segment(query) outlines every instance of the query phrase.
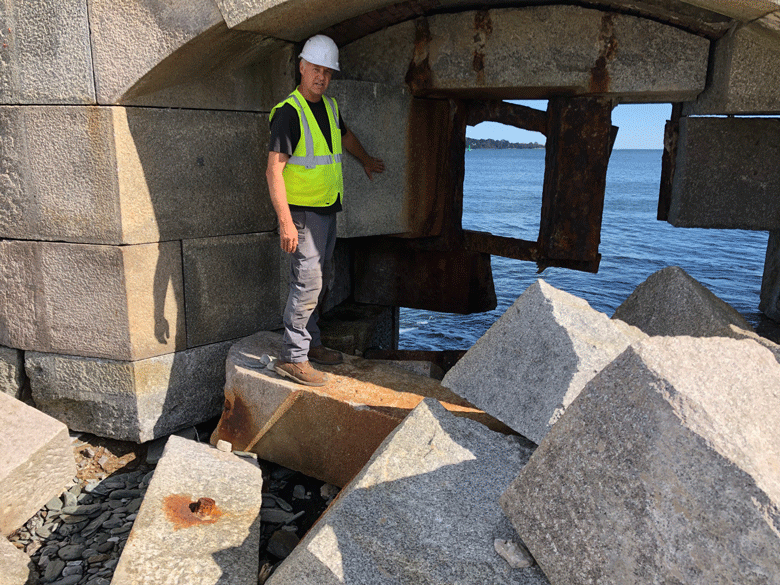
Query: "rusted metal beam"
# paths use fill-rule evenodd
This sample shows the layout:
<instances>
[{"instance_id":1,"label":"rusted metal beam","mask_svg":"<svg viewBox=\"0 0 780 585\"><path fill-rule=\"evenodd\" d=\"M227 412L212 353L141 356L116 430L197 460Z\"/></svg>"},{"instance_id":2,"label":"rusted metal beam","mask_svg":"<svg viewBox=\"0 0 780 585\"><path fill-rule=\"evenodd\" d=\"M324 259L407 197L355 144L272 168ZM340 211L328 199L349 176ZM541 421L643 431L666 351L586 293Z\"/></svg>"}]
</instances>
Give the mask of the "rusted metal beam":
<instances>
[{"instance_id":1,"label":"rusted metal beam","mask_svg":"<svg viewBox=\"0 0 780 585\"><path fill-rule=\"evenodd\" d=\"M467 105L467 125L473 126L486 121L491 121L513 126L518 128L541 133L547 136L547 113L533 108L496 100L468 100Z\"/></svg>"},{"instance_id":2,"label":"rusted metal beam","mask_svg":"<svg viewBox=\"0 0 780 585\"><path fill-rule=\"evenodd\" d=\"M550 99L548 109L548 137L546 145L546 163L539 240L545 265L557 265L556 261L575 262L591 265L599 259L598 250L603 209L607 167L617 129L611 125L612 102L604 98L577 97Z\"/></svg>"},{"instance_id":3,"label":"rusted metal beam","mask_svg":"<svg viewBox=\"0 0 780 585\"><path fill-rule=\"evenodd\" d=\"M463 314L492 310L497 304L490 262L490 255L477 252L466 251L461 248L444 251L425 249L425 245L413 240L380 237L356 239L354 247L355 263L354 297L357 302L382 305L396 306Z\"/></svg>"},{"instance_id":4,"label":"rusted metal beam","mask_svg":"<svg viewBox=\"0 0 780 585\"><path fill-rule=\"evenodd\" d=\"M469 231L464 232L464 244L466 250L494 255L519 260L536 262L539 273L549 267L560 267L575 270L596 273L600 263L601 255L597 254L594 258L586 261L556 258L545 258L540 243L494 235L484 232Z\"/></svg>"},{"instance_id":5,"label":"rusted metal beam","mask_svg":"<svg viewBox=\"0 0 780 585\"><path fill-rule=\"evenodd\" d=\"M674 176L677 153L677 148L679 133L679 123L682 113L682 103L674 103L672 110L671 119L666 122L664 138L664 149L662 157L662 162L661 179L659 189L659 198L657 214L658 221L667 221L668 219L672 195L672 185Z\"/></svg>"}]
</instances>

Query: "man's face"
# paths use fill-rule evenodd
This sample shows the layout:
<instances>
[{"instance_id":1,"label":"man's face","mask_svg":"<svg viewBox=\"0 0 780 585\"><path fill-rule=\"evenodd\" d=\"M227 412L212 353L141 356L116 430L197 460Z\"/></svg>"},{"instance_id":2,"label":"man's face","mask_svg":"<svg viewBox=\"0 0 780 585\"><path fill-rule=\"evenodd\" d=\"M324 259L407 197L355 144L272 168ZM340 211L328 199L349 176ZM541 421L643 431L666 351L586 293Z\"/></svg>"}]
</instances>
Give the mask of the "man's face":
<instances>
[{"instance_id":1,"label":"man's face","mask_svg":"<svg viewBox=\"0 0 780 585\"><path fill-rule=\"evenodd\" d=\"M310 101L318 101L327 90L332 74L332 69L324 66L309 63L302 59L300 63L301 82L300 86L300 90L304 97Z\"/></svg>"}]
</instances>

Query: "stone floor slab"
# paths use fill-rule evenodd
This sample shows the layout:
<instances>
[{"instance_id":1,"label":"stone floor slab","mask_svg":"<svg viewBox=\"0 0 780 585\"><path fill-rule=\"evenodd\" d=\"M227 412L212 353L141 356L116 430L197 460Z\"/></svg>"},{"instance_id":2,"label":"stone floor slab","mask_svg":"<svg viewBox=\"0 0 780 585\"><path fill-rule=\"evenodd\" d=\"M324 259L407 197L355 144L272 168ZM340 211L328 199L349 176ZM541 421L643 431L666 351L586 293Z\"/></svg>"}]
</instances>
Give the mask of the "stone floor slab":
<instances>
[{"instance_id":1,"label":"stone floor slab","mask_svg":"<svg viewBox=\"0 0 780 585\"><path fill-rule=\"evenodd\" d=\"M531 285L445 376L442 384L497 418L522 435L538 443L590 379L633 342L647 337L641 331L618 321L612 321L605 315L591 308L586 301L551 286L541 279Z\"/></svg>"},{"instance_id":2,"label":"stone floor slab","mask_svg":"<svg viewBox=\"0 0 780 585\"><path fill-rule=\"evenodd\" d=\"M780 583L780 467L780 431L775 417L780 407L780 367L771 353L753 341L722 338L656 337L626 350L587 385L533 454L528 464L501 498L501 505L551 583L572 585L606 583L625 585L655 583L683 583L694 585L721 583L760 584Z\"/></svg>"},{"instance_id":3,"label":"stone floor slab","mask_svg":"<svg viewBox=\"0 0 780 585\"><path fill-rule=\"evenodd\" d=\"M474 421L452 415L435 400L425 398L382 444L358 476L348 485L298 546L269 579L268 584L321 585L351 583L391 584L406 583L433 584L474 583L540 585L548 583L538 567L514 569L495 552L495 538L512 540L517 538L497 504L499 494L526 462L531 451L521 446L519 438L495 433Z\"/></svg>"},{"instance_id":4,"label":"stone floor slab","mask_svg":"<svg viewBox=\"0 0 780 585\"><path fill-rule=\"evenodd\" d=\"M390 365L345 355L343 364L335 366L316 366L329 374L330 380L324 387L307 387L281 377L266 366L268 359L279 355L282 339L280 333L260 332L233 345L227 358L225 393L225 409L210 441L227 440L237 450L251 450L263 458L337 486L343 486L362 468L382 441L424 397L437 398L454 414L475 419L497 430L511 432L507 427L443 387L438 381Z\"/></svg>"},{"instance_id":5,"label":"stone floor slab","mask_svg":"<svg viewBox=\"0 0 780 585\"><path fill-rule=\"evenodd\" d=\"M112 580L113 585L142 584L146 585L178 583L192 585L243 585L257 582L262 482L262 473L255 460L220 451L206 444L194 442L174 435L169 439L162 458L157 466ZM212 499L210 507L204 499Z\"/></svg>"},{"instance_id":6,"label":"stone floor slab","mask_svg":"<svg viewBox=\"0 0 780 585\"><path fill-rule=\"evenodd\" d=\"M19 550L4 537L0 537L0 567L2 567L2 571L0 571L0 585L26 585L31 582L30 560L28 556Z\"/></svg>"},{"instance_id":7,"label":"stone floor slab","mask_svg":"<svg viewBox=\"0 0 780 585\"><path fill-rule=\"evenodd\" d=\"M0 392L0 536L6 536L21 526L50 500L61 493L69 485L76 473L76 466L67 427L62 423L6 394Z\"/></svg>"}]
</instances>

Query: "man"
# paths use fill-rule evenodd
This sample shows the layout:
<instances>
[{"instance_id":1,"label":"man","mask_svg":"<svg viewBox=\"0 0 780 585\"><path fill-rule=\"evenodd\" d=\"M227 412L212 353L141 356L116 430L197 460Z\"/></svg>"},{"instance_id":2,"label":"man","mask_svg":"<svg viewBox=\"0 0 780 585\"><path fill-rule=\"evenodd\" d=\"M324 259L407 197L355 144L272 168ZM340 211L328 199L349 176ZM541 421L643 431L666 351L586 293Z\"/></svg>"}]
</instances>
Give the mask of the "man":
<instances>
[{"instance_id":1,"label":"man","mask_svg":"<svg viewBox=\"0 0 780 585\"><path fill-rule=\"evenodd\" d=\"M342 362L342 354L322 347L315 310L332 277L332 260L336 237L336 213L342 209L343 181L341 167L342 146L359 159L369 179L384 170L383 161L368 155L358 139L343 123L335 100L325 96L333 70L338 71L338 48L331 39L323 35L316 35L306 42L300 57L301 83L293 93L271 111L271 136L266 174L272 203L279 222L281 248L291 256L290 290L284 314L285 333L282 352L274 370L280 375L310 386L323 386L328 378L310 365L310 361L326 366Z\"/></svg>"}]
</instances>

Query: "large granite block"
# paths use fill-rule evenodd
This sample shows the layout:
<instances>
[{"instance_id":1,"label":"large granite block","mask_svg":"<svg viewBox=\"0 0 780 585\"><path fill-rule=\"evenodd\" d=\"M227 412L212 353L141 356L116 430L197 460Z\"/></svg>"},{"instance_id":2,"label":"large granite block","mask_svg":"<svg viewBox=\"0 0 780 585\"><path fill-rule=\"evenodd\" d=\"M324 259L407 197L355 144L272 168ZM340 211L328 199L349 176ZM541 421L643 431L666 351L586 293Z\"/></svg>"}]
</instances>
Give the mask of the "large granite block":
<instances>
[{"instance_id":1,"label":"large granite block","mask_svg":"<svg viewBox=\"0 0 780 585\"><path fill-rule=\"evenodd\" d=\"M738 330L753 332L752 327L742 315L678 266L670 266L653 273L631 293L629 297L617 308L612 318L617 319L636 327L648 335L653 336L733 337L738 336Z\"/></svg>"},{"instance_id":2,"label":"large granite block","mask_svg":"<svg viewBox=\"0 0 780 585\"><path fill-rule=\"evenodd\" d=\"M780 88L776 82L780 74L780 46L777 42L776 30L768 32L763 29L761 21L757 20L746 26L734 27L721 38L715 42L712 54L712 77L705 90L696 101L687 103L684 109L684 115L703 114L755 114L780 112Z\"/></svg>"},{"instance_id":3,"label":"large granite block","mask_svg":"<svg viewBox=\"0 0 780 585\"><path fill-rule=\"evenodd\" d=\"M672 183L672 191L668 222L677 227L724 228L763 230L780 230L780 202L777 197L780 185L780 120L769 118L737 118L685 117L680 119L676 166Z\"/></svg>"},{"instance_id":4,"label":"large granite block","mask_svg":"<svg viewBox=\"0 0 780 585\"><path fill-rule=\"evenodd\" d=\"M284 308L280 303L278 289L281 276L279 272L281 253L278 234L264 233L183 241L183 258L188 348L243 337L259 330L282 328L281 316Z\"/></svg>"},{"instance_id":5,"label":"large granite block","mask_svg":"<svg viewBox=\"0 0 780 585\"><path fill-rule=\"evenodd\" d=\"M95 102L95 90L93 81L89 26L86 2L75 0L4 0L0 5L0 43L2 47L0 54L0 104L82 104Z\"/></svg>"},{"instance_id":6,"label":"large granite block","mask_svg":"<svg viewBox=\"0 0 780 585\"><path fill-rule=\"evenodd\" d=\"M398 583L423 583L427 584L478 583L525 585L549 583L537 566L513 570L494 550L494 539L514 540L515 536L497 502L498 497L526 462L530 451L522 447L516 437L500 435L473 421L453 416L434 400L425 398L380 446L357 477L347 486L314 527L269 579L268 584L319 585L349 583L393 584Z\"/></svg>"},{"instance_id":7,"label":"large granite block","mask_svg":"<svg viewBox=\"0 0 780 585\"><path fill-rule=\"evenodd\" d=\"M263 477L256 461L218 450L208 445L172 436L168 440L162 458L157 466L112 579L112 585L185 583L189 585L244 585L257 582L260 539L260 516Z\"/></svg>"},{"instance_id":8,"label":"large granite block","mask_svg":"<svg viewBox=\"0 0 780 585\"><path fill-rule=\"evenodd\" d=\"M612 321L605 315L591 308L587 302L538 280L526 290L504 314L444 376L442 384L497 418L519 433L537 443L541 441L555 422L588 382L605 366L630 345L646 337L642 332L619 321Z\"/></svg>"},{"instance_id":9,"label":"large granite block","mask_svg":"<svg viewBox=\"0 0 780 585\"><path fill-rule=\"evenodd\" d=\"M412 86L415 94L478 91L504 92L504 97L517 97L517 88L523 88L526 98L530 91L543 98L557 91L576 95L589 94L630 96L632 100L680 101L695 98L705 87L710 41L652 20L572 6L535 6L530 7L434 15L417 21L415 26L402 23L365 37L345 47L343 51L344 74L350 78L390 84L403 84L406 78Z\"/></svg>"},{"instance_id":10,"label":"large granite block","mask_svg":"<svg viewBox=\"0 0 780 585\"><path fill-rule=\"evenodd\" d=\"M7 203L0 212L0 237L108 244L129 244L272 230L276 220L269 200L262 162L266 157L268 136L267 115L254 113L173 109L106 107L29 107L0 107L0 134L10 137L1 143L0 170L8 178Z\"/></svg>"},{"instance_id":11,"label":"large granite block","mask_svg":"<svg viewBox=\"0 0 780 585\"><path fill-rule=\"evenodd\" d=\"M138 361L119 361L30 352L26 354L25 366L31 383L33 399L41 410L66 423L71 429L120 440L145 442L210 419L219 414L223 401L223 389L225 377L225 359L231 343L219 343Z\"/></svg>"},{"instance_id":12,"label":"large granite block","mask_svg":"<svg viewBox=\"0 0 780 585\"><path fill-rule=\"evenodd\" d=\"M752 341L721 338L656 337L626 350L590 382L542 442L516 480L501 498L501 505L532 554L552 583L580 584L611 583L627 584L678 583L709 585L713 583L776 584L780 575L780 473L777 462L780 451L780 431L775 418L780 405L780 366L770 352Z\"/></svg>"},{"instance_id":13,"label":"large granite block","mask_svg":"<svg viewBox=\"0 0 780 585\"><path fill-rule=\"evenodd\" d=\"M181 253L179 241L131 246L105 246L0 240L0 287L4 292L4 302L0 307L0 344L22 349L63 354L133 360L172 352L185 347Z\"/></svg>"},{"instance_id":14,"label":"large granite block","mask_svg":"<svg viewBox=\"0 0 780 585\"><path fill-rule=\"evenodd\" d=\"M385 161L385 172L373 174L373 179L369 180L360 161L347 153L343 165L344 182L343 211L338 218L338 237L349 237L402 233L411 231L413 223L411 208L416 186L408 185L409 164L407 157L408 124L411 99L407 91L401 87L345 80L333 80L327 93L337 99L341 114L347 127L354 131L369 154Z\"/></svg>"},{"instance_id":15,"label":"large granite block","mask_svg":"<svg viewBox=\"0 0 780 585\"><path fill-rule=\"evenodd\" d=\"M266 365L278 356L282 345L281 333L261 332L233 344L227 359L224 393L225 404L221 419L211 438L212 445L221 439L230 442L235 450L251 450L262 458L338 486L343 486L358 473L384 439L424 397L435 398L456 415L473 419L495 430L511 433L505 426L440 385L438 381L389 365L346 355L343 363L335 366L316 366L328 373L329 381L322 387L304 386L280 376Z\"/></svg>"},{"instance_id":16,"label":"large granite block","mask_svg":"<svg viewBox=\"0 0 780 585\"><path fill-rule=\"evenodd\" d=\"M294 87L294 65L290 56L291 43L274 38L228 28L214 2L210 0L171 0L164 5L134 0L111 1L93 0L89 5L98 101L107 104L117 103L166 107L206 108L251 111L267 111Z\"/></svg>"},{"instance_id":17,"label":"large granite block","mask_svg":"<svg viewBox=\"0 0 780 585\"><path fill-rule=\"evenodd\" d=\"M67 426L53 418L5 394L0 392L0 538L5 537L21 526L49 501L69 486L76 473L76 467Z\"/></svg>"},{"instance_id":18,"label":"large granite block","mask_svg":"<svg viewBox=\"0 0 780 585\"><path fill-rule=\"evenodd\" d=\"M0 393L4 393L18 399L21 397L25 380L24 363L24 359L23 352L17 349L0 346Z\"/></svg>"}]
</instances>

